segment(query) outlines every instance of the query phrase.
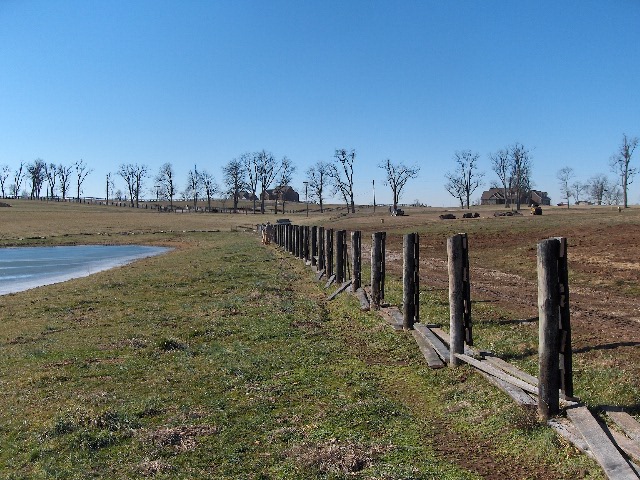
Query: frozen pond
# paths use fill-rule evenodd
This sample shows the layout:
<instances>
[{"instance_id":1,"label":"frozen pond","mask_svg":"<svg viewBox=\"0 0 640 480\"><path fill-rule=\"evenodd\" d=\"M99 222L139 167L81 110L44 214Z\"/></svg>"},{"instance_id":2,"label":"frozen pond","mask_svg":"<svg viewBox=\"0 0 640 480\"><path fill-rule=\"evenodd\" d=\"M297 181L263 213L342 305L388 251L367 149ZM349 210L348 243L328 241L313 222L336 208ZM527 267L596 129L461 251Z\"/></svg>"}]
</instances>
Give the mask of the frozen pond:
<instances>
[{"instance_id":1,"label":"frozen pond","mask_svg":"<svg viewBox=\"0 0 640 480\"><path fill-rule=\"evenodd\" d=\"M93 245L77 246L37 247L0 248L0 295L27 290L39 286L62 282L74 278L84 277L100 271L123 265L145 257L158 255L167 252L170 248L133 245L115 246Z\"/></svg>"}]
</instances>

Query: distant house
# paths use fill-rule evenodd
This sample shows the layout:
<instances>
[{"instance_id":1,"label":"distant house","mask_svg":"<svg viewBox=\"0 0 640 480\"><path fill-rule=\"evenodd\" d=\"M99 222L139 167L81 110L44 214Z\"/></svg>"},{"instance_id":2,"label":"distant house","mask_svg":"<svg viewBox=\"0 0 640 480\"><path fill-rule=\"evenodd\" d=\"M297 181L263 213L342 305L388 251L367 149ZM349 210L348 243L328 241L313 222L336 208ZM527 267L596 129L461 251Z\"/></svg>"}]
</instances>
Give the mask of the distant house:
<instances>
[{"instance_id":1,"label":"distant house","mask_svg":"<svg viewBox=\"0 0 640 480\"><path fill-rule=\"evenodd\" d=\"M520 205L529 205L532 203L539 205L551 205L551 200L546 191L531 190L521 194L520 201ZM488 190L483 192L481 198L481 205L505 205L506 201L505 202L504 189L502 188L491 188ZM515 196L515 192L507 192L510 201L516 204Z\"/></svg>"},{"instance_id":2,"label":"distant house","mask_svg":"<svg viewBox=\"0 0 640 480\"><path fill-rule=\"evenodd\" d=\"M252 193L247 191L244 191L240 192L239 198L243 200L249 200L251 201L255 199L256 201L258 198L258 197Z\"/></svg>"},{"instance_id":3,"label":"distant house","mask_svg":"<svg viewBox=\"0 0 640 480\"><path fill-rule=\"evenodd\" d=\"M290 186L282 186L274 189L270 189L266 190L265 200L276 200L288 202L299 202L299 194ZM261 194L261 200L263 195Z\"/></svg>"}]
</instances>

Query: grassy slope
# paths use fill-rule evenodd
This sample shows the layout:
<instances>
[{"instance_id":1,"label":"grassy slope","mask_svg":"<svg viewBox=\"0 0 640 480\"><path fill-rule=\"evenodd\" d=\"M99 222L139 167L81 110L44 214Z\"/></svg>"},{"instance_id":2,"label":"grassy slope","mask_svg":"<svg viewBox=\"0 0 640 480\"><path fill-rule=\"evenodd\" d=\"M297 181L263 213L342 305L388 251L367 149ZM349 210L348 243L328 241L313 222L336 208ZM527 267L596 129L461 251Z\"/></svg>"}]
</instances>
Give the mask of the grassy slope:
<instances>
[{"instance_id":1,"label":"grassy slope","mask_svg":"<svg viewBox=\"0 0 640 480\"><path fill-rule=\"evenodd\" d=\"M120 478L153 475L159 478L341 478L355 472L362 478L476 478L471 469L483 474L498 470L543 472L560 463L558 477L601 477L593 464L557 442L553 436L469 370L432 372L425 366L410 337L389 331L375 315L359 313L352 298L343 297L329 304L310 272L275 250L258 248L256 236L239 233L194 233L163 237L163 242L182 244L178 251L90 277L0 298L2 330L0 337L0 473L5 478ZM79 242L87 238L70 236L66 241Z\"/></svg>"}]
</instances>

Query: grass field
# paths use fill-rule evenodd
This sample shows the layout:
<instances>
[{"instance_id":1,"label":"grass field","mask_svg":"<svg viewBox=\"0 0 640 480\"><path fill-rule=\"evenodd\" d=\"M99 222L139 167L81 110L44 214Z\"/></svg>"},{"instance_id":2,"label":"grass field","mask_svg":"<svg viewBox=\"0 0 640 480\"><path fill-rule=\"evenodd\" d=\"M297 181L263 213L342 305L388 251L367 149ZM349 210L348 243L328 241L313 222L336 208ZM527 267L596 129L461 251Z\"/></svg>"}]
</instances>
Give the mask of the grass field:
<instances>
[{"instance_id":1,"label":"grass field","mask_svg":"<svg viewBox=\"0 0 640 480\"><path fill-rule=\"evenodd\" d=\"M329 303L313 272L275 247L262 247L250 226L276 216L201 214L170 214L124 208L20 201L0 210L1 246L103 243L141 243L176 247L173 252L85 278L0 297L0 478L431 478L435 479L514 478L604 478L598 467L537 422L534 412L522 410L468 368L435 371L427 368L410 334L392 332L376 314L360 312L356 301L346 294ZM534 369L536 323L509 323L530 313L530 304L511 298L535 276L531 246L539 239L564 231L581 235L575 253L589 259L601 243L615 241L605 233L623 228L632 246L640 223L635 209L617 217L609 210L584 210L573 216L557 209L538 217L439 222L436 211L423 209L395 219L369 209L350 217L337 212L288 215L295 222L367 231L386 230L389 262L388 299L397 304L401 296L397 258L399 236L405 231L420 231L423 266L422 318L441 321L448 317L441 267L444 238L452 232L468 231L472 248L472 266L487 272L477 274L478 282L508 278L508 298L480 289L474 307L478 344L496 351L530 370ZM583 308L578 315L576 390L594 408L608 403L623 406L638 415L638 367L637 323L617 323L631 337L609 342L608 333L594 334ZM617 298L635 304L633 282L637 260L624 248L599 278L597 263L584 261L571 272L575 290L595 288L596 295L618 281Z\"/></svg>"}]
</instances>

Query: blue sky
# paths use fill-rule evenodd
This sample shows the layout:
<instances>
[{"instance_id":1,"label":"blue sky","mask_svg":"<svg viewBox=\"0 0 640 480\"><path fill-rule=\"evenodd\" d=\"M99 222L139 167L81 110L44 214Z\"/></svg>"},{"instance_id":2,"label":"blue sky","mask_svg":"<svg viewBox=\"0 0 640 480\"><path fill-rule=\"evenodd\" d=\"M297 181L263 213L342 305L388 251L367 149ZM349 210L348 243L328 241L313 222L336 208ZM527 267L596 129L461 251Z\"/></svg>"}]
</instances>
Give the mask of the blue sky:
<instances>
[{"instance_id":1,"label":"blue sky","mask_svg":"<svg viewBox=\"0 0 640 480\"><path fill-rule=\"evenodd\" d=\"M243 153L266 149L278 158L287 155L298 168L292 185L302 191L306 168L320 160L331 161L335 148L353 148L357 151L355 174L357 203L372 202L371 183L375 179L377 203L392 201L379 163L386 159L421 166L420 177L407 185L402 201L441 206L457 204L444 188L446 172L453 169L453 153L464 148L480 153L486 188L494 178L487 154L518 141L532 151L534 185L560 201L556 171L571 165L581 181L596 173L609 173L608 161L625 134L640 137L640 2L636 0L589 1L316 1L144 1L0 0L0 165L14 166L37 159L69 165L82 158L93 170L84 184L84 196L104 196L105 175L124 163L146 164L154 175L162 163L171 162L184 186L187 171L195 165L222 180L221 166ZM630 187L630 203L640 203L639 181ZM116 177L116 186L125 190L123 181ZM640 167L640 151L634 161Z\"/></svg>"}]
</instances>

